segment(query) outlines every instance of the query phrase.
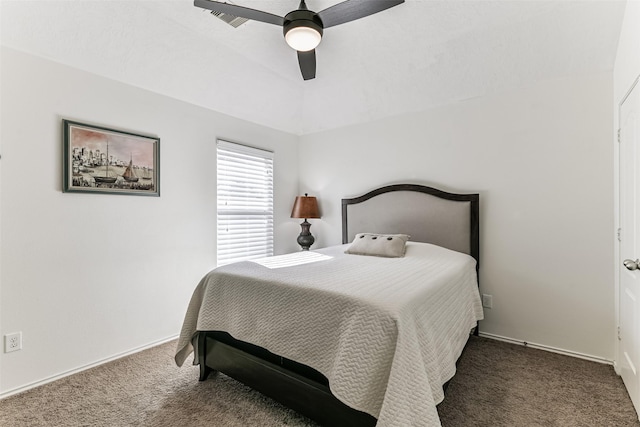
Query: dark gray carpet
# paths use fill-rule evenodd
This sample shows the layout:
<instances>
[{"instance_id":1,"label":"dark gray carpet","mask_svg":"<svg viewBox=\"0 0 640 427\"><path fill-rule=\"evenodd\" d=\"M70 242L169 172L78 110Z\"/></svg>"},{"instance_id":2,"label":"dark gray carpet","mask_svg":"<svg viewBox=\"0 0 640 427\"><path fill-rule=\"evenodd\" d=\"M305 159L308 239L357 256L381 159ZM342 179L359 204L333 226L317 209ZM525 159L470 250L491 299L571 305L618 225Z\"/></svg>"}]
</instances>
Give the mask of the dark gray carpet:
<instances>
[{"instance_id":1,"label":"dark gray carpet","mask_svg":"<svg viewBox=\"0 0 640 427\"><path fill-rule=\"evenodd\" d=\"M60 380L0 401L0 426L23 427L52 426L77 426L106 427L133 426L167 427L230 426L311 426L315 424L224 375L218 375L202 383L197 381L198 369L192 366L176 367L173 361L175 341ZM640 427L637 417L620 379L609 366L481 338L472 337L459 364L458 372L450 384L445 401L438 407L443 427L482 426L591 426Z\"/></svg>"}]
</instances>

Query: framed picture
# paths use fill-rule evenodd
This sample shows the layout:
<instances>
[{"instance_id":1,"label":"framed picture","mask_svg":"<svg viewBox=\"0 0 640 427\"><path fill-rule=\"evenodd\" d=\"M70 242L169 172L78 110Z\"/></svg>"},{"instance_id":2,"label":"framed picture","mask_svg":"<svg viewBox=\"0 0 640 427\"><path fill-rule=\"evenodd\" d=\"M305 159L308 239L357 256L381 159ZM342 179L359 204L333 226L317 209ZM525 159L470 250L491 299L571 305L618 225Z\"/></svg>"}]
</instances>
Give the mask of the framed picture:
<instances>
[{"instance_id":1,"label":"framed picture","mask_svg":"<svg viewBox=\"0 0 640 427\"><path fill-rule=\"evenodd\" d=\"M63 164L63 192L99 193L154 196L159 196L159 138L152 137L65 120L63 120L63 139L64 143Z\"/></svg>"}]
</instances>

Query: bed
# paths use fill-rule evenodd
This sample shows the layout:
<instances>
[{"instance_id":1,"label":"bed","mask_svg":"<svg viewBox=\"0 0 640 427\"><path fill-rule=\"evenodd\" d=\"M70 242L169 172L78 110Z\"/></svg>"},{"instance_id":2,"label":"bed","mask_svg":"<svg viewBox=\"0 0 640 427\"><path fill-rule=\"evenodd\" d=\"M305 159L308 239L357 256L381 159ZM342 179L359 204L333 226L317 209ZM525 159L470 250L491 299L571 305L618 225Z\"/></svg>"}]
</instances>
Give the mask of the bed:
<instances>
[{"instance_id":1,"label":"bed","mask_svg":"<svg viewBox=\"0 0 640 427\"><path fill-rule=\"evenodd\" d=\"M477 277L479 262L479 194L455 194L416 184L397 184L376 189L361 196L342 200L342 245L220 267L206 275L195 290L189 305L178 343L175 363L182 365L190 353L194 351L194 364L200 364L200 380L205 380L211 372L220 371L267 395L323 425L334 426L440 426L436 406L444 397L443 386L454 376L456 363L473 328L477 333L482 314ZM346 254L356 236L363 232L411 236L402 258L388 258Z\"/></svg>"}]
</instances>

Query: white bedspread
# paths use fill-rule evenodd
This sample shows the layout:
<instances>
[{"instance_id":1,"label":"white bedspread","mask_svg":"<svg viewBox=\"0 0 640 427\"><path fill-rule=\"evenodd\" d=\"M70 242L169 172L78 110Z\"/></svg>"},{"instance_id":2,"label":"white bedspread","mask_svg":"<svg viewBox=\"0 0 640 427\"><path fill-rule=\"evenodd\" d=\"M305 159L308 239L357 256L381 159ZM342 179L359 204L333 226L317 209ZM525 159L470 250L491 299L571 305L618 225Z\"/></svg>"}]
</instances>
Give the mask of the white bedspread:
<instances>
[{"instance_id":1,"label":"white bedspread","mask_svg":"<svg viewBox=\"0 0 640 427\"><path fill-rule=\"evenodd\" d=\"M181 366L193 349L191 341L196 331L218 330L230 333L234 338L261 346L279 355L313 367L328 378L333 394L348 405L378 418L378 426L440 426L436 405L444 398L442 385L455 374L455 363L467 341L469 332L483 316L475 270L475 261L472 257L429 244L409 242L404 258L384 258L344 254L347 245L277 257L265 263L242 262L217 268L204 277L195 290L187 311L177 348L176 363ZM282 267L292 257L298 257L304 264ZM318 253L327 256L310 262L308 257L318 257Z\"/></svg>"}]
</instances>

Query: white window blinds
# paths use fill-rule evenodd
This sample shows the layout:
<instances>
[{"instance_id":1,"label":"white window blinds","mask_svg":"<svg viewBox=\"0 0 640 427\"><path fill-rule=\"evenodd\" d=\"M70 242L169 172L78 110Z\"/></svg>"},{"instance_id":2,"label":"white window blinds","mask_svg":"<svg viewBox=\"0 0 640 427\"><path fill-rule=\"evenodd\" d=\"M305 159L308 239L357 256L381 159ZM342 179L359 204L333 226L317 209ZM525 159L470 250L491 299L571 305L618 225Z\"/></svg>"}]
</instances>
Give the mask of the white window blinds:
<instances>
[{"instance_id":1,"label":"white window blinds","mask_svg":"<svg viewBox=\"0 0 640 427\"><path fill-rule=\"evenodd\" d=\"M273 255L273 153L271 152L224 141L218 139L217 148L217 266L245 260L264 257Z\"/></svg>"}]
</instances>

